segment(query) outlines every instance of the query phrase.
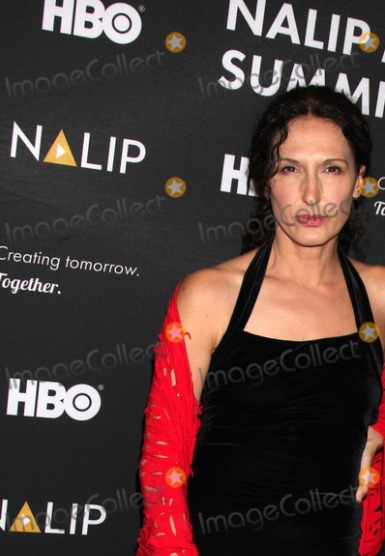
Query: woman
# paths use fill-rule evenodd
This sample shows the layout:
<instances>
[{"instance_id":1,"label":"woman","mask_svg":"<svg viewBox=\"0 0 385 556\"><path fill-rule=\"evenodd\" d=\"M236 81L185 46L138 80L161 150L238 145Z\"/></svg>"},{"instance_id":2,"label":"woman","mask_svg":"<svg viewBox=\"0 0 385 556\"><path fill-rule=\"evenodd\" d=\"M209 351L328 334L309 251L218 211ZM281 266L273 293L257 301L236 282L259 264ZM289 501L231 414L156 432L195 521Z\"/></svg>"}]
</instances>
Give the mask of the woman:
<instances>
[{"instance_id":1,"label":"woman","mask_svg":"<svg viewBox=\"0 0 385 556\"><path fill-rule=\"evenodd\" d=\"M264 237L255 239L252 250L217 267L192 273L179 285L171 302L162 331L154 378L147 408L146 432L140 469L143 491L148 496L138 554L164 556L196 555L327 556L351 556L357 554L360 534L361 507L359 503L368 491L364 484L356 493L360 468L369 466L375 451L381 447L385 429L377 419L382 392L381 377L383 358L381 344L385 339L385 269L350 261L340 248L349 241L354 220L353 201L360 196L360 184L368 169L371 146L367 123L356 106L343 95L324 87L310 87L288 91L268 107L255 132L250 160L250 178L254 180L259 196L258 212L265 223L271 210L275 218L274 229L265 229ZM186 485L193 456L193 476Z\"/></svg>"}]
</instances>

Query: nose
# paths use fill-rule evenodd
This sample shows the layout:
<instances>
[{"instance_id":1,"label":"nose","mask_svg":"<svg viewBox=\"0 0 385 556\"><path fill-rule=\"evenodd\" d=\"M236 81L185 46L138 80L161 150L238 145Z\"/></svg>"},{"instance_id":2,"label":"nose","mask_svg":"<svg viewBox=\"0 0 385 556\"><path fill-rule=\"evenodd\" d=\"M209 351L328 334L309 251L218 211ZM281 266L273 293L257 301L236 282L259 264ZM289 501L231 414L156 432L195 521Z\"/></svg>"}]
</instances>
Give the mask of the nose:
<instances>
[{"instance_id":1,"label":"nose","mask_svg":"<svg viewBox=\"0 0 385 556\"><path fill-rule=\"evenodd\" d=\"M305 174L303 182L302 201L306 204L310 206L317 204L320 200L321 196L321 182L318 177L316 172L309 171Z\"/></svg>"}]
</instances>

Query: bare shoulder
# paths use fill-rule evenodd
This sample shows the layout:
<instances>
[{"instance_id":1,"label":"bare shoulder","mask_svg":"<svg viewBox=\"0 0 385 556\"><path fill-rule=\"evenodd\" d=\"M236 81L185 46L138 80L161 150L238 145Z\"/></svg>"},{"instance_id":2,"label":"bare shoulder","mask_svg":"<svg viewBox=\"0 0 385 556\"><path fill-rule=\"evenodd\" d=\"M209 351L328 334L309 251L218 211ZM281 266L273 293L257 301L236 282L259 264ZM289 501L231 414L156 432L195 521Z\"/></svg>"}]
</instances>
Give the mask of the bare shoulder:
<instances>
[{"instance_id":1,"label":"bare shoulder","mask_svg":"<svg viewBox=\"0 0 385 556\"><path fill-rule=\"evenodd\" d=\"M380 313L380 318L385 321L385 266L379 265L370 265L350 259L350 260L358 272L363 281L373 308L373 309Z\"/></svg>"},{"instance_id":2,"label":"bare shoulder","mask_svg":"<svg viewBox=\"0 0 385 556\"><path fill-rule=\"evenodd\" d=\"M206 305L210 306L213 304L217 307L217 301L221 301L221 304L225 303L228 298L232 298L235 290L239 289L241 283L246 270L256 252L254 251L227 261L216 266L199 270L188 275L182 282L178 292L178 305L180 307L191 304Z\"/></svg>"},{"instance_id":3,"label":"bare shoulder","mask_svg":"<svg viewBox=\"0 0 385 556\"><path fill-rule=\"evenodd\" d=\"M371 265L360 262L350 258L351 263L352 263L360 275L366 286L385 289L385 266L381 265Z\"/></svg>"},{"instance_id":4,"label":"bare shoulder","mask_svg":"<svg viewBox=\"0 0 385 556\"><path fill-rule=\"evenodd\" d=\"M182 282L178 292L177 302L182 324L205 330L212 335L213 348L217 345L226 328L235 304L245 272L256 252L253 251L227 261L216 266L196 271L187 276Z\"/></svg>"}]
</instances>

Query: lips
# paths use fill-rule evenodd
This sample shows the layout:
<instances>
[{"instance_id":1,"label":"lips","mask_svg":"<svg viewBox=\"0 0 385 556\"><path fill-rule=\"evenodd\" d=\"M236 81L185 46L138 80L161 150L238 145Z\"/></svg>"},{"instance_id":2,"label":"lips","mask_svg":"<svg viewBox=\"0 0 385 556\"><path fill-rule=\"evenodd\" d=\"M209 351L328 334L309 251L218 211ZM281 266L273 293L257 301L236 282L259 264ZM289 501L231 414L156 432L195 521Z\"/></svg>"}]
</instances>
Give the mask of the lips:
<instances>
[{"instance_id":1,"label":"lips","mask_svg":"<svg viewBox=\"0 0 385 556\"><path fill-rule=\"evenodd\" d=\"M327 220L327 216L314 215L304 214L300 214L295 216L296 221L300 224L310 227L317 227L321 225Z\"/></svg>"}]
</instances>

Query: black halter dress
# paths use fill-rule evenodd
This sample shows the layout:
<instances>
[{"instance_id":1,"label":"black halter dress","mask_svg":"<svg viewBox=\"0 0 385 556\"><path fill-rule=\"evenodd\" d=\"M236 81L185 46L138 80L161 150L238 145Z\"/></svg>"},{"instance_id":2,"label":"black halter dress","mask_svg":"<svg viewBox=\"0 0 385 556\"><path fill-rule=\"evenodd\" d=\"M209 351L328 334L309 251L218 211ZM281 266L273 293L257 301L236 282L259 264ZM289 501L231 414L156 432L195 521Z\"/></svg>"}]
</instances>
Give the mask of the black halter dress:
<instances>
[{"instance_id":1,"label":"black halter dress","mask_svg":"<svg viewBox=\"0 0 385 556\"><path fill-rule=\"evenodd\" d=\"M365 444L368 425L375 422L381 395L382 352L379 340L369 343L361 340L358 333L306 341L295 341L258 336L244 331L263 281L271 249L270 242L259 250L246 272L229 326L220 344L213 355L202 394L202 423L198 433L193 465L194 476L190 479L188 487L189 506L195 541L201 556L356 556L360 534L361 507L355 500L361 457ZM357 329L365 322L373 322L372 313L363 283L355 270L341 251L340 259L355 314Z\"/></svg>"}]
</instances>

